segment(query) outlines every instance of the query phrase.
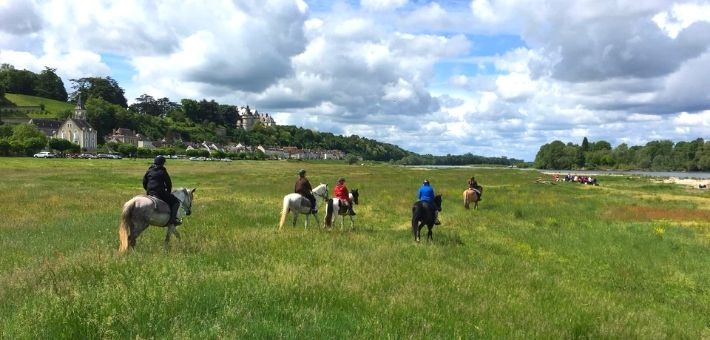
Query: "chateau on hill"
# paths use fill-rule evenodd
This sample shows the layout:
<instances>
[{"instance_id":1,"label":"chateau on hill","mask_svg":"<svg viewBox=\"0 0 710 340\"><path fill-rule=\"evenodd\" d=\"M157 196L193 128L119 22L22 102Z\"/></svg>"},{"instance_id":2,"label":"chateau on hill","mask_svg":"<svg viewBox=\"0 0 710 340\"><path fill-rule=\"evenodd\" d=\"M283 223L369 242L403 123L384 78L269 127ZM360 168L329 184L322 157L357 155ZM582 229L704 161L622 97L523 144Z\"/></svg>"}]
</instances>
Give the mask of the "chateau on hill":
<instances>
[{"instance_id":1,"label":"chateau on hill","mask_svg":"<svg viewBox=\"0 0 710 340\"><path fill-rule=\"evenodd\" d=\"M238 112L237 118L236 127L248 131L252 130L256 122L260 122L263 126L275 126L276 124L273 118L267 114L260 114L256 109L253 114L248 106L244 107L243 105Z\"/></svg>"}]
</instances>

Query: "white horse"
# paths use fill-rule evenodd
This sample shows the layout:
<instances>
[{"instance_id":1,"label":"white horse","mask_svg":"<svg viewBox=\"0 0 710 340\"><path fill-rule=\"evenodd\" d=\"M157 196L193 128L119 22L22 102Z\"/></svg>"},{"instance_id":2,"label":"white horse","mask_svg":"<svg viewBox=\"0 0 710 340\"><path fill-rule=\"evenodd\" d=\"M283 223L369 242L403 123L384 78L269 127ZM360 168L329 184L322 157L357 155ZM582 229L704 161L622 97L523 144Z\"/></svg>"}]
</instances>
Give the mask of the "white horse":
<instances>
[{"instance_id":1,"label":"white horse","mask_svg":"<svg viewBox=\"0 0 710 340\"><path fill-rule=\"evenodd\" d=\"M344 205L339 198L333 198L328 200L326 206L325 224L327 227L331 227L334 213L341 216L341 220L340 229L342 230L344 226L344 219L347 214L350 218L351 224L351 228L354 228L354 221L353 216L348 214L347 206ZM349 194L349 198L352 203L358 205L359 203L359 196L358 189L352 189Z\"/></svg>"},{"instance_id":2,"label":"white horse","mask_svg":"<svg viewBox=\"0 0 710 340\"><path fill-rule=\"evenodd\" d=\"M291 193L283 197L283 204L279 226L279 230L281 229L285 222L286 217L289 212L293 212L293 226L295 226L299 214L306 214L305 228L307 228L309 223L309 218L311 214L311 207L310 202L308 199L297 193ZM326 201L328 198L328 188L326 184L320 184L310 192L315 196L315 208L317 209L321 199ZM315 210L312 214L314 215L317 225L320 226L317 216L317 212Z\"/></svg>"},{"instance_id":3,"label":"white horse","mask_svg":"<svg viewBox=\"0 0 710 340\"><path fill-rule=\"evenodd\" d=\"M170 236L173 233L179 240L180 236L175 225L168 225L170 217L170 207L163 201L156 198L145 195L138 195L125 203L122 212L119 227L119 239L120 243L119 252L125 252L129 246L134 249L138 236L150 225L164 227L168 226L165 242L165 246L169 244ZM191 215L191 207L193 199L193 195L196 189L179 188L171 193L180 201L180 205L187 215Z\"/></svg>"}]
</instances>

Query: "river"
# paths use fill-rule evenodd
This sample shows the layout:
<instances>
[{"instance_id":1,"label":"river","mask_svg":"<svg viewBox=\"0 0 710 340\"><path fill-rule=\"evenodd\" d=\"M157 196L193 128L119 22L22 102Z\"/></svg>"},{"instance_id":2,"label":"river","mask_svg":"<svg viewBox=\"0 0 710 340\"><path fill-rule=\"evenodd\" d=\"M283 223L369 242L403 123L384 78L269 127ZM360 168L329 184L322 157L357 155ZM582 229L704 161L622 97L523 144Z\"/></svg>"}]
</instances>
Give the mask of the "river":
<instances>
[{"instance_id":1,"label":"river","mask_svg":"<svg viewBox=\"0 0 710 340\"><path fill-rule=\"evenodd\" d=\"M606 170L557 170L519 169L515 168L515 170L530 171L539 171L545 174L558 174L563 175L567 174L587 176L614 175L637 176L660 177L692 178L695 179L710 179L710 172L690 172L668 171L646 171L632 170L628 171ZM457 168L484 169L495 169L506 170L511 168L501 167L479 166L461 166L453 165L449 166L445 165L419 165L415 166L407 166L407 167L430 168L434 169Z\"/></svg>"}]
</instances>

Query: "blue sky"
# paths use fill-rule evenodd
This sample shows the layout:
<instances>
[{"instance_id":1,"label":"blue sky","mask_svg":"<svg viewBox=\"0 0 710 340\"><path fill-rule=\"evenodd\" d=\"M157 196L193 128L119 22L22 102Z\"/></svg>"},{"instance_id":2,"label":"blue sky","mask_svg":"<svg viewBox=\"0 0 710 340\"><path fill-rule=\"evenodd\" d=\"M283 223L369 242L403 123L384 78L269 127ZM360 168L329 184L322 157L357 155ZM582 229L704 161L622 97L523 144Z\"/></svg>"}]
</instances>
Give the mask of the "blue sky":
<instances>
[{"instance_id":1,"label":"blue sky","mask_svg":"<svg viewBox=\"0 0 710 340\"><path fill-rule=\"evenodd\" d=\"M500 155L532 160L540 145L556 140L579 143L584 138L636 145L659 139L684 140L710 137L710 12L709 2L650 0L640 2L607 0L499 0L441 1L388 0L309 1L295 0L236 0L204 4L172 0L153 3L136 0L93 2L62 0L7 0L0 2L0 62L39 72L45 65L56 68L68 87L70 78L111 75L124 88L129 102L144 93L157 97L207 99L235 105L246 105L273 114L278 124L292 124L346 135L355 134L393 143L419 153Z\"/></svg>"}]
</instances>

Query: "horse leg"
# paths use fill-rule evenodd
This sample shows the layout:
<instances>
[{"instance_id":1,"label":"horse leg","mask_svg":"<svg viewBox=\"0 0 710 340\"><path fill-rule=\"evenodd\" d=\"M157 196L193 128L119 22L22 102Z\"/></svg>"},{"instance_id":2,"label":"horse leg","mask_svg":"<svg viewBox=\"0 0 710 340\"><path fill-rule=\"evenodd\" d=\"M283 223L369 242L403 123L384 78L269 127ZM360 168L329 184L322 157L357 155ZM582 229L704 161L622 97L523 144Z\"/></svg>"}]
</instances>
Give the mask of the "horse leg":
<instances>
[{"instance_id":1,"label":"horse leg","mask_svg":"<svg viewBox=\"0 0 710 340\"><path fill-rule=\"evenodd\" d=\"M428 227L428 231L427 236L428 240L434 241L433 240L433 235L432 231L433 225L427 225Z\"/></svg>"},{"instance_id":2,"label":"horse leg","mask_svg":"<svg viewBox=\"0 0 710 340\"><path fill-rule=\"evenodd\" d=\"M134 248L136 244L138 236L148 227L148 223L135 223L134 221L134 228L131 229L131 233L129 236L129 247Z\"/></svg>"},{"instance_id":3,"label":"horse leg","mask_svg":"<svg viewBox=\"0 0 710 340\"><path fill-rule=\"evenodd\" d=\"M175 233L176 231L175 227L176 228L174 224L170 224L167 229L166 235L164 243L165 250L166 250L167 252L171 234Z\"/></svg>"},{"instance_id":4,"label":"horse leg","mask_svg":"<svg viewBox=\"0 0 710 340\"><path fill-rule=\"evenodd\" d=\"M309 223L310 217L310 213L308 214L306 214L306 219L305 223L304 230L307 229Z\"/></svg>"},{"instance_id":5,"label":"horse leg","mask_svg":"<svg viewBox=\"0 0 710 340\"><path fill-rule=\"evenodd\" d=\"M293 221L293 227L297 226L296 225L298 214L298 212L294 210L293 212L294 216Z\"/></svg>"},{"instance_id":6,"label":"horse leg","mask_svg":"<svg viewBox=\"0 0 710 340\"><path fill-rule=\"evenodd\" d=\"M354 229L354 219L352 215L350 215L351 227L351 229Z\"/></svg>"}]
</instances>

